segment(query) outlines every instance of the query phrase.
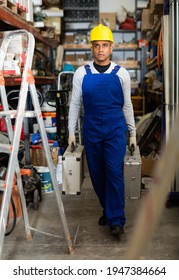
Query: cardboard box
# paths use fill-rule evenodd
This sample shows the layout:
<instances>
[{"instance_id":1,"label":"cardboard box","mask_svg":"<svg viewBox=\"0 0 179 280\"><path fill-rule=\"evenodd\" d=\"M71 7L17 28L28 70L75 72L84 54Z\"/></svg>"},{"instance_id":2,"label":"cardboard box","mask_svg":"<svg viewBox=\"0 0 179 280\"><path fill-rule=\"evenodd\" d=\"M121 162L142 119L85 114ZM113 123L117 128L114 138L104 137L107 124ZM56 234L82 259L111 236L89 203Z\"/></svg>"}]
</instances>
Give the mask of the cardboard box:
<instances>
[{"instance_id":1,"label":"cardboard box","mask_svg":"<svg viewBox=\"0 0 179 280\"><path fill-rule=\"evenodd\" d=\"M76 59L76 58L75 54L65 54L64 59L65 61L69 61L69 62L77 60Z\"/></svg>"},{"instance_id":2,"label":"cardboard box","mask_svg":"<svg viewBox=\"0 0 179 280\"><path fill-rule=\"evenodd\" d=\"M31 164L35 166L48 166L45 154L45 150L44 152L43 148L36 148L38 149L33 148L31 151ZM57 165L58 161L58 152L59 148L57 147L52 147L50 148L53 164L56 165Z\"/></svg>"},{"instance_id":3,"label":"cardboard box","mask_svg":"<svg viewBox=\"0 0 179 280\"><path fill-rule=\"evenodd\" d=\"M48 166L46 158L45 152L42 147L43 146L39 147L40 146L36 147L34 146L30 151L31 163L34 166ZM57 147L50 147L50 148L52 159L54 166L57 165L58 161L58 154L59 148ZM22 163L26 164L25 163L25 155L22 160Z\"/></svg>"},{"instance_id":4,"label":"cardboard box","mask_svg":"<svg viewBox=\"0 0 179 280\"><path fill-rule=\"evenodd\" d=\"M70 43L74 43L75 35L74 37L74 33L73 35L66 35L65 38L65 43L68 43L66 44Z\"/></svg>"},{"instance_id":5,"label":"cardboard box","mask_svg":"<svg viewBox=\"0 0 179 280\"><path fill-rule=\"evenodd\" d=\"M117 65L118 63L119 65L125 67L123 68L131 69L129 68L133 69L136 68L137 70L138 66L138 61L134 60L130 59L132 60L122 60L116 61Z\"/></svg>"},{"instance_id":6,"label":"cardboard box","mask_svg":"<svg viewBox=\"0 0 179 280\"><path fill-rule=\"evenodd\" d=\"M141 30L144 31L151 30L153 26L154 22L154 16L150 14L150 10L148 9L143 9L142 14L142 19Z\"/></svg>"},{"instance_id":7,"label":"cardboard box","mask_svg":"<svg viewBox=\"0 0 179 280\"><path fill-rule=\"evenodd\" d=\"M109 27L110 29L115 30L116 28L116 13L100 13L100 23L105 25Z\"/></svg>"},{"instance_id":8,"label":"cardboard box","mask_svg":"<svg viewBox=\"0 0 179 280\"><path fill-rule=\"evenodd\" d=\"M74 54L65 54L65 61L73 62L76 61L81 60L85 60L83 61L87 60L87 56L86 53L82 54L83 53L76 53Z\"/></svg>"},{"instance_id":9,"label":"cardboard box","mask_svg":"<svg viewBox=\"0 0 179 280\"><path fill-rule=\"evenodd\" d=\"M132 96L132 102L134 110L135 113L139 114L139 111L142 115L144 112L145 105L144 107L144 105L145 97L139 96Z\"/></svg>"},{"instance_id":10,"label":"cardboard box","mask_svg":"<svg viewBox=\"0 0 179 280\"><path fill-rule=\"evenodd\" d=\"M141 172L142 176L147 176L151 177L153 176L153 172L156 164L157 162L157 160L155 159L146 158L142 156L141 158L142 160L142 165Z\"/></svg>"},{"instance_id":11,"label":"cardboard box","mask_svg":"<svg viewBox=\"0 0 179 280\"><path fill-rule=\"evenodd\" d=\"M82 54L78 53L76 53L76 60L87 60L87 56L86 53Z\"/></svg>"},{"instance_id":12,"label":"cardboard box","mask_svg":"<svg viewBox=\"0 0 179 280\"><path fill-rule=\"evenodd\" d=\"M163 14L163 10L164 0L151 0L150 3L149 7L150 13L150 14L154 15L152 14Z\"/></svg>"},{"instance_id":13,"label":"cardboard box","mask_svg":"<svg viewBox=\"0 0 179 280\"><path fill-rule=\"evenodd\" d=\"M21 75L21 64L19 60L6 60L4 61L3 74L6 75Z\"/></svg>"}]
</instances>

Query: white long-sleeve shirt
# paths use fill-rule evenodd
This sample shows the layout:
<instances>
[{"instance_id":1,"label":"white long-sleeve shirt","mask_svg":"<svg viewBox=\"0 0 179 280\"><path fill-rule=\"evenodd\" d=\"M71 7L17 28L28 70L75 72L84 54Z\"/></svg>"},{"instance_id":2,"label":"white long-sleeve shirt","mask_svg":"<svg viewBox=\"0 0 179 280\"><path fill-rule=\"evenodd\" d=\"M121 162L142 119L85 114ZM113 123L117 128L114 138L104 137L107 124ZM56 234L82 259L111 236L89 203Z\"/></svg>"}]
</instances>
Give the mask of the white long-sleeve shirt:
<instances>
[{"instance_id":1,"label":"white long-sleeve shirt","mask_svg":"<svg viewBox=\"0 0 179 280\"><path fill-rule=\"evenodd\" d=\"M70 104L69 113L68 124L69 134L74 134L75 132L77 121L79 114L80 109L82 100L82 84L85 73L86 75L86 70L84 66L81 66L75 71L73 79L72 95ZM116 75L119 77L123 91L124 99L124 105L122 109L126 122L130 136L136 136L136 131L134 119L134 115L133 108L131 100L131 81L130 76L128 72L124 67L120 67L120 68ZM103 73L109 73L113 70L116 65L114 62L111 62L110 67ZM93 63L94 62L89 62L88 64L90 67L92 73L100 73L94 68Z\"/></svg>"}]
</instances>

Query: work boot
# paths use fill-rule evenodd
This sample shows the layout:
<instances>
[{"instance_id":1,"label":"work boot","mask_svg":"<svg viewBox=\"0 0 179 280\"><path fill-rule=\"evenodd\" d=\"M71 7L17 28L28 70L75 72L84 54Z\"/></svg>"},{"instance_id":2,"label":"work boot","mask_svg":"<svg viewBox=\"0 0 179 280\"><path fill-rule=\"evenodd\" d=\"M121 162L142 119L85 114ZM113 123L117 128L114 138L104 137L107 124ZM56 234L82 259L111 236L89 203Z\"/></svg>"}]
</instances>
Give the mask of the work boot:
<instances>
[{"instance_id":1,"label":"work boot","mask_svg":"<svg viewBox=\"0 0 179 280\"><path fill-rule=\"evenodd\" d=\"M121 226L117 225L111 225L110 228L111 234L117 236L118 236L124 233L124 230Z\"/></svg>"}]
</instances>

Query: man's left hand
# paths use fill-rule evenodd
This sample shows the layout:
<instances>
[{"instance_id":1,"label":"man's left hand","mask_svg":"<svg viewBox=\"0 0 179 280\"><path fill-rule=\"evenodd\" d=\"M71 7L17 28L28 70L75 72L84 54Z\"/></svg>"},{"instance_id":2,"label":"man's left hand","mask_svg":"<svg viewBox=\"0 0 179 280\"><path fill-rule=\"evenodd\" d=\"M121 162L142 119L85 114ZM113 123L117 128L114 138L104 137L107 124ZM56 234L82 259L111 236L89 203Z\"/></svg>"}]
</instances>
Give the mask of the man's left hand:
<instances>
[{"instance_id":1,"label":"man's left hand","mask_svg":"<svg viewBox=\"0 0 179 280\"><path fill-rule=\"evenodd\" d=\"M136 141L136 137L134 136L133 136L129 138L129 146L131 147L133 143L134 149L135 150L136 149L136 145L137 145Z\"/></svg>"}]
</instances>

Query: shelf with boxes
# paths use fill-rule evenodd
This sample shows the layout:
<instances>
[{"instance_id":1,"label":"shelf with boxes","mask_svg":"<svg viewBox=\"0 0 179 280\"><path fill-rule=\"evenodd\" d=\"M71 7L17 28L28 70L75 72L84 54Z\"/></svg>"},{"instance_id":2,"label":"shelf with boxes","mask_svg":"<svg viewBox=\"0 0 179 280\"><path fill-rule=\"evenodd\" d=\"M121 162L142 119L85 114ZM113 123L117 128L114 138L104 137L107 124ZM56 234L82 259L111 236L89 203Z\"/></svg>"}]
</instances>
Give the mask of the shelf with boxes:
<instances>
[{"instance_id":1,"label":"shelf with boxes","mask_svg":"<svg viewBox=\"0 0 179 280\"><path fill-rule=\"evenodd\" d=\"M115 44L114 43L113 53L111 59L118 64L126 68L129 72L131 77L132 95L137 96L135 99L135 104L140 103L141 109L137 108L136 113L138 115L143 115L145 110L144 103L143 90L141 86L141 77L143 76L141 64L141 47L139 47L140 32L141 31L137 23L140 19L136 19L136 12L134 12L133 24L129 26L124 26L124 30L117 24L116 13L99 13L98 20L97 22L93 22L93 25L87 24L81 24L82 20L75 20L74 22L66 20L66 14L65 10L70 6L65 3L68 1L65 1L64 6L64 18L63 43L64 53L63 60L63 64L64 70L66 65L72 65L75 69L80 66L88 63L88 61L92 60L92 56L89 41L89 35L91 28L99 23L105 24L106 21L109 25L113 33ZM76 1L81 3L79 11L83 10L84 7L89 8L87 4L86 6L87 1ZM91 3L97 3L98 1L88 1ZM134 1L136 6L138 1ZM71 7L73 7L73 3L71 3Z\"/></svg>"},{"instance_id":2,"label":"shelf with boxes","mask_svg":"<svg viewBox=\"0 0 179 280\"><path fill-rule=\"evenodd\" d=\"M21 76L14 75L16 76L10 75L6 75L4 76L5 80L5 84L8 86L18 86L20 85L22 80ZM38 85L51 84L55 84L56 82L56 77L48 77L38 76L33 77L35 78L35 84Z\"/></svg>"},{"instance_id":3,"label":"shelf with boxes","mask_svg":"<svg viewBox=\"0 0 179 280\"><path fill-rule=\"evenodd\" d=\"M13 12L13 11L6 7L0 5L0 22L2 22L0 29L0 31L7 30L11 27L11 29L16 29L14 28L20 29L24 29L33 34L36 39L42 42L46 45L50 47L57 47L58 43L58 41L57 40L49 39L48 40L41 35L36 29L23 18L16 13ZM4 28L7 27L7 29Z\"/></svg>"},{"instance_id":4,"label":"shelf with boxes","mask_svg":"<svg viewBox=\"0 0 179 280\"><path fill-rule=\"evenodd\" d=\"M147 3L140 3L144 1L139 1L136 0L134 4L135 5L134 14L127 14L127 17L124 23L119 22L119 15L116 15L118 21L113 22L109 13L108 17L106 16L109 20L110 24L114 28L112 29L114 36L115 42L120 42L115 45L112 60L121 65L125 67L129 72L131 77L132 99L134 110L135 116L145 115L145 100L143 83L144 71L144 63L143 59L144 57L142 49L146 44L146 40L143 39L141 32L141 14L142 8L148 4L148 1L145 1Z\"/></svg>"},{"instance_id":5,"label":"shelf with boxes","mask_svg":"<svg viewBox=\"0 0 179 280\"><path fill-rule=\"evenodd\" d=\"M54 104L50 107L47 102L48 101L47 95L49 91L55 89L57 85L57 75L56 77L53 70L54 68L55 52L56 48L59 44L59 40L57 39L45 37L42 34L39 29L35 28L33 23L28 21L23 17L11 9L7 6L0 5L0 36L2 40L6 33L10 30L22 29L26 30L34 35L35 41L35 48L32 65L32 68L35 80L39 101L43 114L48 113L47 120L54 118L56 109ZM23 70L23 65L15 61L18 58L20 62L24 55L22 54L26 52L25 40L28 38L24 38L20 37L22 38L18 38L19 42L13 43L11 46L10 52L12 56L12 63L17 65L19 67L16 69L9 69L9 75L7 71L5 77L5 82L8 98L13 95L12 102L18 100L19 94L19 90L22 80L21 74ZM24 125L24 130L26 134L25 139L23 138L24 143L25 141L26 150L25 154L26 162L30 163L30 149L31 139L30 135L34 134L38 130L38 126L33 118L28 118L27 122ZM56 136L57 127L53 123L53 127L45 127L49 141L53 138L53 141ZM28 97L27 104L28 110L33 110L32 100Z\"/></svg>"},{"instance_id":6,"label":"shelf with boxes","mask_svg":"<svg viewBox=\"0 0 179 280\"><path fill-rule=\"evenodd\" d=\"M91 61L91 52L90 45L88 44L77 44L69 43L63 45L64 51L64 57L63 64L67 64L69 63L76 67L87 64L90 59ZM123 57L120 61L117 56L115 60L114 58L113 61L129 70L135 70L140 69L140 67L139 62L135 59L127 59ZM138 51L141 48L138 48L137 44L114 44L114 48L113 51L116 52L127 52L129 53Z\"/></svg>"},{"instance_id":7,"label":"shelf with boxes","mask_svg":"<svg viewBox=\"0 0 179 280\"><path fill-rule=\"evenodd\" d=\"M49 68L48 75L45 73L43 73L43 76L36 74L35 80L37 84L44 84L48 83L51 84L55 83L55 77L51 76L50 69L52 67L53 61L49 59L51 59L50 54L51 50L56 48L58 44L57 40L48 40L41 35L36 29L23 18L16 13L12 11L12 10L5 6L0 5L0 40L1 42L6 34L7 34L8 30L20 29L24 29L33 34L35 38L36 44L36 48L40 41L43 45L47 46L45 48L46 57L48 60ZM12 67L6 69L10 72L6 71L5 80L7 86L20 85L21 81L21 70L19 65L14 58L11 61ZM12 43L11 53L18 53L18 56L21 61L23 60L23 48L25 48L25 39L21 37L15 39L16 42ZM15 68L15 63L18 65Z\"/></svg>"},{"instance_id":8,"label":"shelf with boxes","mask_svg":"<svg viewBox=\"0 0 179 280\"><path fill-rule=\"evenodd\" d=\"M26 14L28 11L28 7L26 2L26 6L22 4L25 4L25 2L23 3L17 0L18 1L14 0L0 0L0 5L4 7L6 7L10 10L16 14L17 14L23 18L26 19Z\"/></svg>"},{"instance_id":9,"label":"shelf with boxes","mask_svg":"<svg viewBox=\"0 0 179 280\"><path fill-rule=\"evenodd\" d=\"M150 112L156 109L156 107L162 104L163 80L162 50L161 31L161 26L162 26L161 22L163 14L163 10L164 2L163 0L150 0L147 9L144 9L142 13L142 31L146 33L146 38L148 41L148 45L146 48L146 54L145 58L146 62L145 87L147 103L147 112Z\"/></svg>"},{"instance_id":10,"label":"shelf with boxes","mask_svg":"<svg viewBox=\"0 0 179 280\"><path fill-rule=\"evenodd\" d=\"M157 106L161 104L162 104L162 93L163 89L162 76L162 63L158 64L159 62L157 59L157 57L153 57L155 58L151 60L150 61L146 66L147 68L147 72L145 76L146 80L146 91L148 100L150 100L150 99L154 102L153 105Z\"/></svg>"},{"instance_id":11,"label":"shelf with boxes","mask_svg":"<svg viewBox=\"0 0 179 280\"><path fill-rule=\"evenodd\" d=\"M113 55L113 57L115 52L120 52L124 54L128 53L129 59L125 57L121 57L121 60L119 60L119 54L113 59L112 60L118 64L124 67L130 72L130 71L134 71L135 73L135 78L131 79L131 87L133 91L137 90L139 86L139 82L136 78L136 71L141 71L141 67L140 63L136 58L135 60L136 54L136 52L141 51L141 47L140 49L137 44L133 43L128 43L130 44L124 43L125 44L120 43L122 44L114 44ZM91 54L90 45L88 44L77 44L69 43L63 45L64 49L64 58L63 63L66 64L72 64L75 68L88 63L89 60L91 60ZM142 96L136 95L138 96L132 96L132 99L134 107L135 115L144 115L145 111L145 98ZM129 55L131 52L133 56L131 60L131 55Z\"/></svg>"},{"instance_id":12,"label":"shelf with boxes","mask_svg":"<svg viewBox=\"0 0 179 280\"><path fill-rule=\"evenodd\" d=\"M62 37L63 42L64 54L63 65L68 64L68 63L72 64L75 68L85 63L85 61L91 60L91 53L90 49L89 40L88 41L89 36L90 26L98 24L99 20L99 0L76 0L70 1L72 0L63 1L64 18L63 19L63 39Z\"/></svg>"},{"instance_id":13,"label":"shelf with boxes","mask_svg":"<svg viewBox=\"0 0 179 280\"><path fill-rule=\"evenodd\" d=\"M0 46L2 40L9 30L14 30L21 29L26 30L34 35L35 41L35 49L33 58L32 68L35 80L35 83L38 88L38 92L44 97L40 99L45 101L46 93L51 89L56 88L57 78L51 70L53 67L54 62L52 59L51 52L55 52L55 49L58 45L58 41L53 39L48 39L42 36L38 30L34 28L32 24L15 12L14 12L6 6L0 5ZM19 92L19 88L21 84L22 80L21 74L23 70L23 64L25 59L25 55L27 43L27 35L22 36L20 35L15 37L8 47L8 57L6 57L6 61L4 64L4 75L7 94L13 90ZM30 118L29 120L30 126L29 124L30 133L32 133L32 122ZM38 66L41 65L41 67Z\"/></svg>"}]
</instances>

